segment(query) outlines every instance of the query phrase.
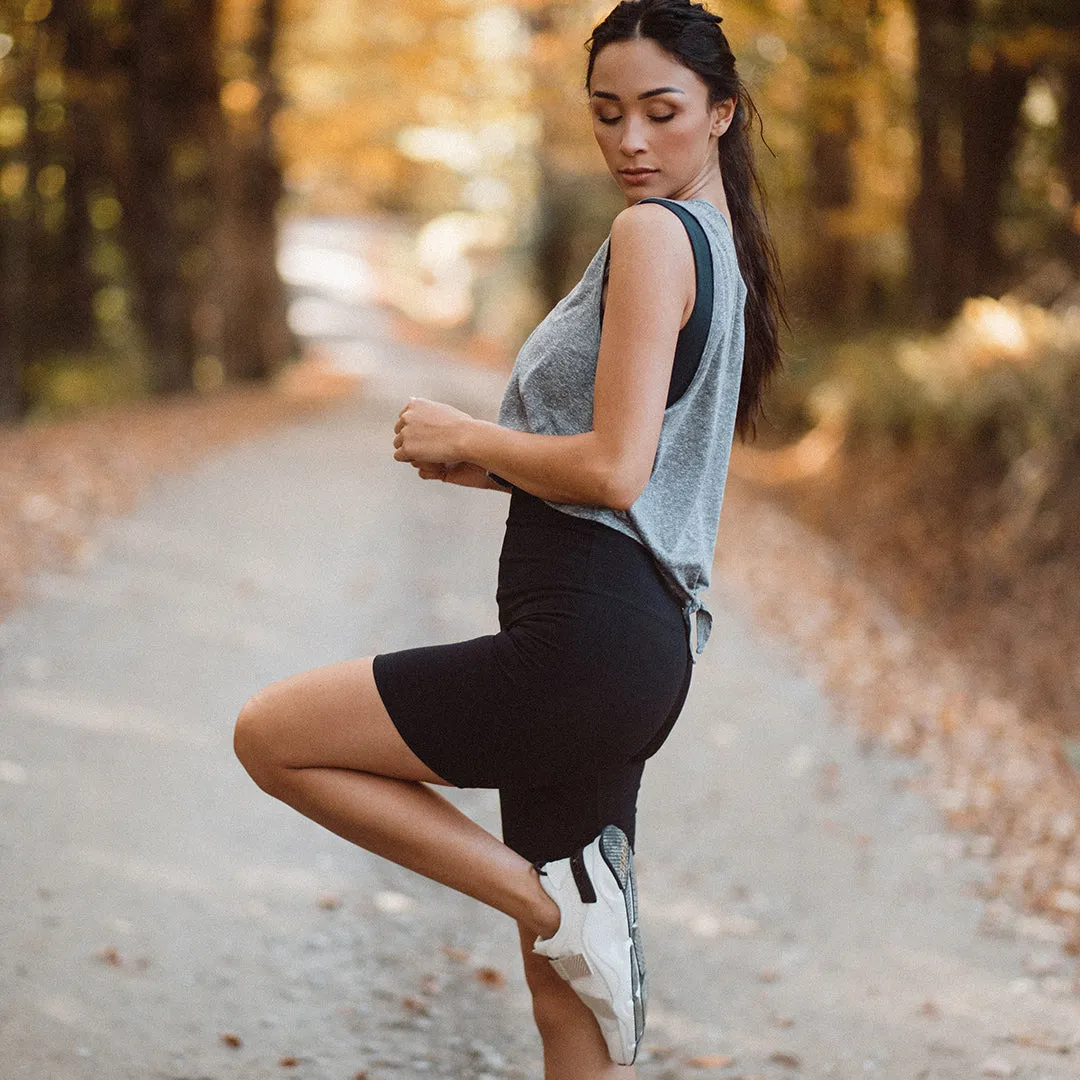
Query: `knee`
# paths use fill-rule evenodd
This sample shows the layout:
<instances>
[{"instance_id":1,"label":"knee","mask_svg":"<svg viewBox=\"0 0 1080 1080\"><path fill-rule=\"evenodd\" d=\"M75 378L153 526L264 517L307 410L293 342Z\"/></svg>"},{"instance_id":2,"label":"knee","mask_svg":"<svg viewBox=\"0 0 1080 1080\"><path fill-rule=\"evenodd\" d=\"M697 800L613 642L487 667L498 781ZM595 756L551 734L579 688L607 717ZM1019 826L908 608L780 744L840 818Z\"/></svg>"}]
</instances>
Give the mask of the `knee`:
<instances>
[{"instance_id":1,"label":"knee","mask_svg":"<svg viewBox=\"0 0 1080 1080\"><path fill-rule=\"evenodd\" d=\"M270 736L269 711L261 691L251 696L240 709L234 726L233 747L235 755L255 782L264 789L270 787L276 769L271 752L272 740Z\"/></svg>"}]
</instances>

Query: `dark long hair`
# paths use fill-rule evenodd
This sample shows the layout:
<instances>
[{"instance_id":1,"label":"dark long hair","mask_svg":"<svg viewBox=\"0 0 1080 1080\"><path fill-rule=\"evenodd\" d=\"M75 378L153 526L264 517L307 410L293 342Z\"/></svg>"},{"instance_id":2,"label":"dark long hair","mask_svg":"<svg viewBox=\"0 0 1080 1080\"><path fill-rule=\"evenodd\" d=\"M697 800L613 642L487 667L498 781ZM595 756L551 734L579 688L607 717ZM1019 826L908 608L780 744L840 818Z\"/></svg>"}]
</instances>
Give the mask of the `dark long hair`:
<instances>
[{"instance_id":1,"label":"dark long hair","mask_svg":"<svg viewBox=\"0 0 1080 1080\"><path fill-rule=\"evenodd\" d=\"M739 267L746 286L744 359L735 429L743 440L756 435L756 421L761 414L763 396L770 379L782 364L782 353L779 342L779 321L787 324L781 293L782 280L779 261L768 227L764 191L756 172L750 139L752 118L757 114L760 130L761 118L737 72L734 55L720 27L721 17L688 0L622 0L594 29L586 44L589 56L584 88L591 94L591 78L596 55L607 44L643 37L653 40L679 62L699 75L708 87L708 107L735 96L738 101L732 122L718 140L718 152L725 194L732 215ZM762 205L760 211L753 198L755 190Z\"/></svg>"}]
</instances>

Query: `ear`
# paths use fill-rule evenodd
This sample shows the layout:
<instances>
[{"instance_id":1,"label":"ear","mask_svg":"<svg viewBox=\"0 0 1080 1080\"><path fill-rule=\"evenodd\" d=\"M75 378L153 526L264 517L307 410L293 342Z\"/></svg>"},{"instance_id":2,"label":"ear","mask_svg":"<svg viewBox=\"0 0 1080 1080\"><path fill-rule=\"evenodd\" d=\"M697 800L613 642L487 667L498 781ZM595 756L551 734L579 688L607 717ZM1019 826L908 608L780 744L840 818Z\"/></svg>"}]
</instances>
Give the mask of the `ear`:
<instances>
[{"instance_id":1,"label":"ear","mask_svg":"<svg viewBox=\"0 0 1080 1080\"><path fill-rule=\"evenodd\" d=\"M719 136L724 134L732 122L737 105L737 97L733 96L717 104L713 108L712 123L710 133Z\"/></svg>"}]
</instances>

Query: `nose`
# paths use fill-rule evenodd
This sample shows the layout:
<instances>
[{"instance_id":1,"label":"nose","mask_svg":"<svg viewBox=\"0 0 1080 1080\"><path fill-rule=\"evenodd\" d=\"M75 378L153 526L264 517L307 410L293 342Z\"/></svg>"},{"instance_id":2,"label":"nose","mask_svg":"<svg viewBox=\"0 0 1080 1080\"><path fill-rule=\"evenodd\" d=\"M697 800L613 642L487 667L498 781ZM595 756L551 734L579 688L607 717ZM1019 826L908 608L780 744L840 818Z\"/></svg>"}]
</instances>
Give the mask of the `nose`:
<instances>
[{"instance_id":1,"label":"nose","mask_svg":"<svg viewBox=\"0 0 1080 1080\"><path fill-rule=\"evenodd\" d=\"M646 148L646 144L644 121L627 116L624 123L620 143L620 151L627 156L631 156Z\"/></svg>"}]
</instances>

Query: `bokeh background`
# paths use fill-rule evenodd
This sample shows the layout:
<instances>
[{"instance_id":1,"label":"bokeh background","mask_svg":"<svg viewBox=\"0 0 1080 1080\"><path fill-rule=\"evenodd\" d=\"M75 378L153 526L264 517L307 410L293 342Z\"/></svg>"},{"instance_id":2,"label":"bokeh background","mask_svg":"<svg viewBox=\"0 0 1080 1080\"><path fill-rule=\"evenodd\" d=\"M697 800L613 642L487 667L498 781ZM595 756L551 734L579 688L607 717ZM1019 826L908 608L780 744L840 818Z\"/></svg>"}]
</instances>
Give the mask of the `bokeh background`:
<instances>
[{"instance_id":1,"label":"bokeh background","mask_svg":"<svg viewBox=\"0 0 1080 1080\"><path fill-rule=\"evenodd\" d=\"M428 342L470 362L508 367L529 330L573 284L624 203L592 140L583 86L586 37L609 6L575 0L3 0L0 4L0 417L4 451L3 595L12 600L26 571L46 561L78 558L83 520L121 504L131 477L209 437L205 419L165 429L162 412L136 422L147 401L219 403L215 431L238 432L237 392L268 385L313 359L303 343L341 315L302 286L331 283L339 299L386 308L403 340ZM787 371L772 390L763 437L737 455L732 471L841 543L903 613L920 619L1029 711L1070 734L1080 727L1080 604L1080 6L1068 0L726 0L717 10L763 121L756 147L788 293ZM83 450L41 434L106 409L112 419ZM319 222L339 243L281 245L282 232L295 222ZM142 423L152 450L121 442Z\"/></svg>"}]
</instances>

